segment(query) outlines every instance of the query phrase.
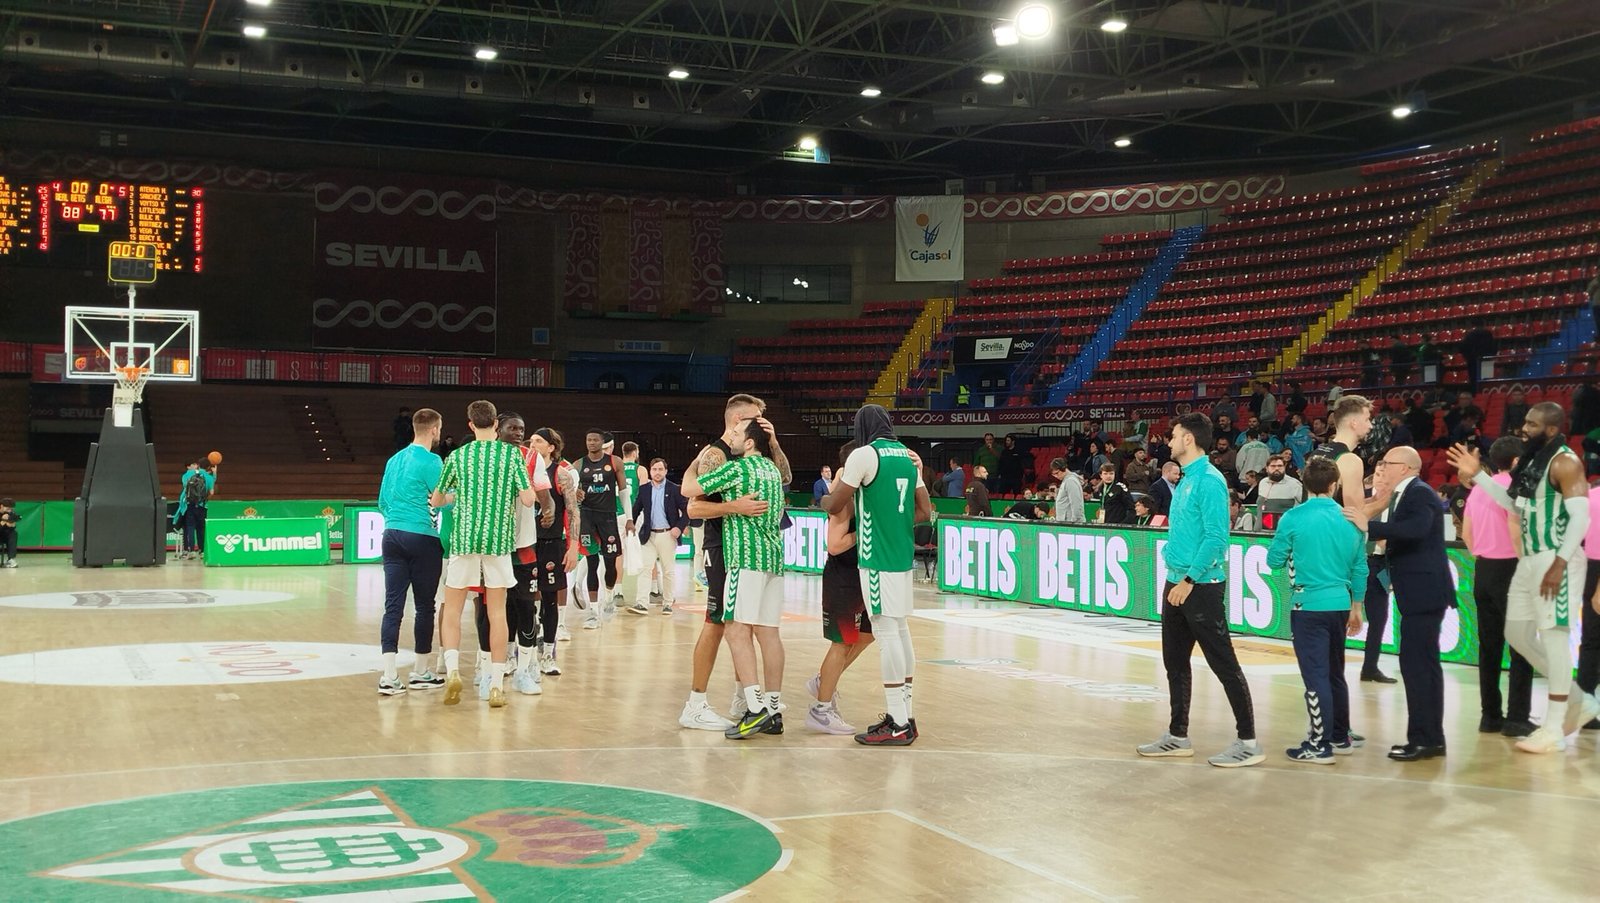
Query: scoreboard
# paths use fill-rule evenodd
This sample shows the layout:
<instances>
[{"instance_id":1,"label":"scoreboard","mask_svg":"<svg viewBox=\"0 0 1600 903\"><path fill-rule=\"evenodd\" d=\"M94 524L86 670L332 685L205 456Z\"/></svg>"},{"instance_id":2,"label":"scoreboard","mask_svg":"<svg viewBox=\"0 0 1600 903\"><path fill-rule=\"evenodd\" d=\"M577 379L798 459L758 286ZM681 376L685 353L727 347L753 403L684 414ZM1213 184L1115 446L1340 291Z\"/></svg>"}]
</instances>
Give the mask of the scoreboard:
<instances>
[{"instance_id":1,"label":"scoreboard","mask_svg":"<svg viewBox=\"0 0 1600 903\"><path fill-rule=\"evenodd\" d=\"M204 266L204 188L87 178L23 181L0 174L0 265L44 265L96 270L103 266L112 241L155 245L157 270L200 274Z\"/></svg>"}]
</instances>

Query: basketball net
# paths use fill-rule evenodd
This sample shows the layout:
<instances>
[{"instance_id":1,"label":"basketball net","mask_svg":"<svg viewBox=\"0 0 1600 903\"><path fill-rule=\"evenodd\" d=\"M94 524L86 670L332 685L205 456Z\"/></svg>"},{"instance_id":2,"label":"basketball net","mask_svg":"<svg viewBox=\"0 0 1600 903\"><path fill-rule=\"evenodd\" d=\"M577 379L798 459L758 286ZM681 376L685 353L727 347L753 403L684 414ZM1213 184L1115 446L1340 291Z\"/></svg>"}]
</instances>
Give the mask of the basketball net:
<instances>
[{"instance_id":1,"label":"basketball net","mask_svg":"<svg viewBox=\"0 0 1600 903\"><path fill-rule=\"evenodd\" d=\"M113 413L115 426L124 428L132 425L133 407L142 400L142 389L148 379L149 367L135 365L114 367L115 381L113 392Z\"/></svg>"}]
</instances>

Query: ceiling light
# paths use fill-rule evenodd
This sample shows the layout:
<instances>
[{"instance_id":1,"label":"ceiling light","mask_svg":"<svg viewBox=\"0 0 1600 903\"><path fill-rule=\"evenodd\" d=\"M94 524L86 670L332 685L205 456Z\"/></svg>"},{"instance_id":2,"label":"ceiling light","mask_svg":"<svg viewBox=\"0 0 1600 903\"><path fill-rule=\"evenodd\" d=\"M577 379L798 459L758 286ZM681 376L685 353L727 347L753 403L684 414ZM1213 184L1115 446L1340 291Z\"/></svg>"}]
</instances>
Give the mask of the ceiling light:
<instances>
[{"instance_id":1,"label":"ceiling light","mask_svg":"<svg viewBox=\"0 0 1600 903\"><path fill-rule=\"evenodd\" d=\"M1404 119L1410 116L1414 112L1412 106L1402 103L1392 108L1391 115L1397 119Z\"/></svg>"},{"instance_id":2,"label":"ceiling light","mask_svg":"<svg viewBox=\"0 0 1600 903\"><path fill-rule=\"evenodd\" d=\"M1017 13L1014 20L1017 34L1023 39L1036 40L1047 37L1053 28L1053 12L1049 6L1041 3L1030 3L1022 7Z\"/></svg>"},{"instance_id":3,"label":"ceiling light","mask_svg":"<svg viewBox=\"0 0 1600 903\"><path fill-rule=\"evenodd\" d=\"M1116 148L1126 148L1132 145L1132 138L1124 136L1116 138L1113 143Z\"/></svg>"},{"instance_id":4,"label":"ceiling light","mask_svg":"<svg viewBox=\"0 0 1600 903\"><path fill-rule=\"evenodd\" d=\"M1102 22L1100 27L1105 32L1114 34L1124 32L1128 27L1128 22L1118 17L1113 16Z\"/></svg>"},{"instance_id":5,"label":"ceiling light","mask_svg":"<svg viewBox=\"0 0 1600 903\"><path fill-rule=\"evenodd\" d=\"M491 61L496 59L498 55L498 51L494 48L485 46L476 49L474 55L477 60L484 61Z\"/></svg>"},{"instance_id":6,"label":"ceiling light","mask_svg":"<svg viewBox=\"0 0 1600 903\"><path fill-rule=\"evenodd\" d=\"M271 6L272 0L246 0L247 5L261 7Z\"/></svg>"},{"instance_id":7,"label":"ceiling light","mask_svg":"<svg viewBox=\"0 0 1600 903\"><path fill-rule=\"evenodd\" d=\"M1000 24L993 27L993 34L996 45L1003 47L1015 45L1020 41L1016 27L1011 24Z\"/></svg>"},{"instance_id":8,"label":"ceiling light","mask_svg":"<svg viewBox=\"0 0 1600 903\"><path fill-rule=\"evenodd\" d=\"M983 74L980 80L987 85L997 85L1002 84L1005 80L1005 75L997 71L988 71Z\"/></svg>"},{"instance_id":9,"label":"ceiling light","mask_svg":"<svg viewBox=\"0 0 1600 903\"><path fill-rule=\"evenodd\" d=\"M872 98L879 97L882 93L881 89L873 86L865 86L860 91L861 96Z\"/></svg>"},{"instance_id":10,"label":"ceiling light","mask_svg":"<svg viewBox=\"0 0 1600 903\"><path fill-rule=\"evenodd\" d=\"M264 26L246 24L242 29L243 36L247 38L257 39L264 38L268 32Z\"/></svg>"},{"instance_id":11,"label":"ceiling light","mask_svg":"<svg viewBox=\"0 0 1600 903\"><path fill-rule=\"evenodd\" d=\"M689 78L690 74L688 70L680 67L674 67L668 71L668 78L680 80Z\"/></svg>"},{"instance_id":12,"label":"ceiling light","mask_svg":"<svg viewBox=\"0 0 1600 903\"><path fill-rule=\"evenodd\" d=\"M812 151L818 147L818 140L812 136L804 136L799 141L798 145L801 150Z\"/></svg>"}]
</instances>

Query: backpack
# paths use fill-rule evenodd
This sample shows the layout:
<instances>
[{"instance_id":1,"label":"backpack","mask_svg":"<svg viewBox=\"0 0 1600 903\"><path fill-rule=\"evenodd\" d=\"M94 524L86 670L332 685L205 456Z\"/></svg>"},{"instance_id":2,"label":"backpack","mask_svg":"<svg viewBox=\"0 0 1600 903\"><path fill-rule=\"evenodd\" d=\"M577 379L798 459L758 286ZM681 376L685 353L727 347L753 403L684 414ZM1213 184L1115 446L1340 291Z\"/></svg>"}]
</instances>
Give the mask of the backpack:
<instances>
[{"instance_id":1,"label":"backpack","mask_svg":"<svg viewBox=\"0 0 1600 903\"><path fill-rule=\"evenodd\" d=\"M184 488L184 498L187 506L205 506L209 493L204 473L197 471L189 477Z\"/></svg>"}]
</instances>

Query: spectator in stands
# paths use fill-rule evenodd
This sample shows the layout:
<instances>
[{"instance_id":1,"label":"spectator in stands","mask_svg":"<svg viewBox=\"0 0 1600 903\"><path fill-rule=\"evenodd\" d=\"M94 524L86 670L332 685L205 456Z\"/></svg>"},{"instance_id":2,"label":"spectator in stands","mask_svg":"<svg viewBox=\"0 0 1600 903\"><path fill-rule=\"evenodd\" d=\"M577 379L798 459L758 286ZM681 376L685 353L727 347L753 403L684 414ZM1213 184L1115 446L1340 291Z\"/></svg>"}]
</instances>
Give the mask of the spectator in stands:
<instances>
[{"instance_id":1,"label":"spectator in stands","mask_svg":"<svg viewBox=\"0 0 1600 903\"><path fill-rule=\"evenodd\" d=\"M1314 438L1312 428L1300 419L1284 439L1284 451L1290 455L1294 465L1297 470L1304 467L1306 458L1314 448L1318 441ZM1296 419L1301 415L1295 415Z\"/></svg>"},{"instance_id":2,"label":"spectator in stands","mask_svg":"<svg viewBox=\"0 0 1600 903\"><path fill-rule=\"evenodd\" d=\"M1277 418L1277 400L1275 394L1271 391L1269 382L1264 380L1257 383L1253 392L1251 407L1253 412L1259 417L1261 422L1269 422Z\"/></svg>"},{"instance_id":3,"label":"spectator in stands","mask_svg":"<svg viewBox=\"0 0 1600 903\"><path fill-rule=\"evenodd\" d=\"M1454 436L1461 421L1469 416L1473 418L1473 427L1475 428L1484 421L1484 412L1474 402L1474 397L1472 392L1463 391L1458 394L1454 406L1447 410L1444 416L1444 423L1448 434Z\"/></svg>"},{"instance_id":4,"label":"spectator in stands","mask_svg":"<svg viewBox=\"0 0 1600 903\"><path fill-rule=\"evenodd\" d=\"M972 465L984 467L987 475L995 474L998 469L1000 458L1000 448L996 443L994 433L985 433L982 442L972 456Z\"/></svg>"},{"instance_id":5,"label":"spectator in stands","mask_svg":"<svg viewBox=\"0 0 1600 903\"><path fill-rule=\"evenodd\" d=\"M1223 415L1214 419L1214 434L1229 439L1233 444L1237 444L1236 439L1236 430L1232 417L1228 415Z\"/></svg>"},{"instance_id":6,"label":"spectator in stands","mask_svg":"<svg viewBox=\"0 0 1600 903\"><path fill-rule=\"evenodd\" d=\"M820 500L829 492L833 474L831 466L825 464L821 467L819 479L813 484L813 507L820 507Z\"/></svg>"},{"instance_id":7,"label":"spectator in stands","mask_svg":"<svg viewBox=\"0 0 1600 903\"><path fill-rule=\"evenodd\" d=\"M982 465L974 465L973 469L972 478L965 487L966 507L965 512L967 516L982 517L993 517L989 493L986 481L988 476L988 469Z\"/></svg>"},{"instance_id":8,"label":"spectator in stands","mask_svg":"<svg viewBox=\"0 0 1600 903\"><path fill-rule=\"evenodd\" d=\"M1407 401L1407 406L1402 418L1415 443L1414 447L1427 447L1432 441L1434 430L1434 414L1424 406L1422 393L1414 393ZM1520 422L1516 426L1520 431Z\"/></svg>"},{"instance_id":9,"label":"spectator in stands","mask_svg":"<svg viewBox=\"0 0 1600 903\"><path fill-rule=\"evenodd\" d=\"M1402 386L1407 383L1415 357L1413 350L1405 343L1401 336L1396 335L1389 349L1389 366L1392 383L1397 386Z\"/></svg>"},{"instance_id":10,"label":"spectator in stands","mask_svg":"<svg viewBox=\"0 0 1600 903\"><path fill-rule=\"evenodd\" d=\"M1288 499L1299 500L1303 495L1303 487L1300 481L1294 477L1288 475L1288 463L1283 456L1275 456L1267 461L1263 477L1258 487L1257 500L1264 501L1271 499Z\"/></svg>"},{"instance_id":11,"label":"spectator in stands","mask_svg":"<svg viewBox=\"0 0 1600 903\"><path fill-rule=\"evenodd\" d=\"M1515 436L1519 434L1529 409L1523 388L1519 385L1514 387L1509 391L1499 431L1499 436Z\"/></svg>"},{"instance_id":12,"label":"spectator in stands","mask_svg":"<svg viewBox=\"0 0 1600 903\"><path fill-rule=\"evenodd\" d=\"M1008 435L1004 440L1004 446L1001 451L996 486L996 491L1003 494L1009 493L1014 494L1022 489L1024 481L1025 460L1024 453L1017 448L1014 436Z\"/></svg>"},{"instance_id":13,"label":"spectator in stands","mask_svg":"<svg viewBox=\"0 0 1600 903\"><path fill-rule=\"evenodd\" d=\"M1134 493L1135 515L1133 525L1140 526L1158 527L1166 525L1166 518L1156 510L1154 501L1147 495Z\"/></svg>"},{"instance_id":14,"label":"spectator in stands","mask_svg":"<svg viewBox=\"0 0 1600 903\"><path fill-rule=\"evenodd\" d=\"M1037 521L1042 517L1039 503L1023 498L1014 504L1007 510L1005 517L1016 520Z\"/></svg>"},{"instance_id":15,"label":"spectator in stands","mask_svg":"<svg viewBox=\"0 0 1600 903\"><path fill-rule=\"evenodd\" d=\"M1151 497L1158 513L1165 515L1169 513L1174 491L1181 477L1181 468L1176 460L1169 459L1161 466L1161 478L1151 485Z\"/></svg>"},{"instance_id":16,"label":"spectator in stands","mask_svg":"<svg viewBox=\"0 0 1600 903\"><path fill-rule=\"evenodd\" d=\"M1132 460L1128 462L1123 472L1123 482L1131 492L1148 494L1152 480L1156 478L1157 471L1156 465L1151 462L1148 452L1143 447L1134 449Z\"/></svg>"},{"instance_id":17,"label":"spectator in stands","mask_svg":"<svg viewBox=\"0 0 1600 903\"><path fill-rule=\"evenodd\" d=\"M1440 381L1443 375L1442 370L1442 354L1432 335L1424 333L1416 351L1416 361L1419 371L1419 380L1425 385ZM1431 366L1435 368L1433 380L1428 378L1428 369Z\"/></svg>"},{"instance_id":18,"label":"spectator in stands","mask_svg":"<svg viewBox=\"0 0 1600 903\"><path fill-rule=\"evenodd\" d=\"M1098 440L1091 437L1088 444L1088 459L1086 463L1085 473L1091 476L1098 474L1103 466L1109 464L1109 458L1104 452L1103 444Z\"/></svg>"},{"instance_id":19,"label":"spectator in stands","mask_svg":"<svg viewBox=\"0 0 1600 903\"><path fill-rule=\"evenodd\" d=\"M1051 475L1058 483L1055 496L1055 519L1063 523L1083 523L1085 518L1083 482L1077 474L1068 468L1066 459L1057 456L1050 464Z\"/></svg>"},{"instance_id":20,"label":"spectator in stands","mask_svg":"<svg viewBox=\"0 0 1600 903\"><path fill-rule=\"evenodd\" d=\"M1246 431L1244 444L1239 447L1236 454L1236 463L1237 471L1242 474L1252 472L1261 473L1265 471L1266 464L1271 453L1266 443L1262 441L1260 429L1252 428Z\"/></svg>"},{"instance_id":21,"label":"spectator in stands","mask_svg":"<svg viewBox=\"0 0 1600 903\"><path fill-rule=\"evenodd\" d=\"M455 451L456 445L456 441L454 437L450 435L446 435L441 440L436 449L437 452L441 458L448 458L451 452Z\"/></svg>"},{"instance_id":22,"label":"spectator in stands","mask_svg":"<svg viewBox=\"0 0 1600 903\"><path fill-rule=\"evenodd\" d=\"M1235 446L1243 445L1248 439L1247 434L1252 430L1259 430L1262 422L1258 415L1252 414L1247 420L1244 427L1238 430L1236 435L1233 436L1233 441Z\"/></svg>"},{"instance_id":23,"label":"spectator in stands","mask_svg":"<svg viewBox=\"0 0 1600 903\"><path fill-rule=\"evenodd\" d=\"M0 499L0 567L9 568L17 568L16 559L18 548L18 528L20 521L14 500L9 498Z\"/></svg>"},{"instance_id":24,"label":"spectator in stands","mask_svg":"<svg viewBox=\"0 0 1600 903\"><path fill-rule=\"evenodd\" d=\"M1097 521L1110 525L1119 525L1131 522L1133 515L1133 508L1131 498L1126 486L1116 479L1114 466L1108 462L1101 467L1093 497L1100 505Z\"/></svg>"},{"instance_id":25,"label":"spectator in stands","mask_svg":"<svg viewBox=\"0 0 1600 903\"><path fill-rule=\"evenodd\" d=\"M1171 453L1165 437L1160 435L1151 436L1147 445L1147 450L1151 463L1158 468L1164 466L1171 458Z\"/></svg>"},{"instance_id":26,"label":"spectator in stands","mask_svg":"<svg viewBox=\"0 0 1600 903\"><path fill-rule=\"evenodd\" d=\"M1091 420L1088 425L1087 435L1091 439L1099 442L1103 448L1110 444L1110 435L1104 430L1102 421L1096 420Z\"/></svg>"},{"instance_id":27,"label":"spectator in stands","mask_svg":"<svg viewBox=\"0 0 1600 903\"><path fill-rule=\"evenodd\" d=\"M1216 403L1212 405L1211 416L1214 424L1220 425L1225 418L1231 431L1233 421L1237 416L1237 408L1228 393L1224 392Z\"/></svg>"},{"instance_id":28,"label":"spectator in stands","mask_svg":"<svg viewBox=\"0 0 1600 903\"><path fill-rule=\"evenodd\" d=\"M1595 330L1595 341L1600 342L1600 275L1588 282L1586 290L1591 307Z\"/></svg>"},{"instance_id":29,"label":"spectator in stands","mask_svg":"<svg viewBox=\"0 0 1600 903\"><path fill-rule=\"evenodd\" d=\"M943 496L949 498L963 498L965 494L966 473L957 458L951 457L949 461L949 471L942 476L937 481Z\"/></svg>"},{"instance_id":30,"label":"spectator in stands","mask_svg":"<svg viewBox=\"0 0 1600 903\"><path fill-rule=\"evenodd\" d=\"M1222 473L1230 488L1236 486L1238 482L1237 451L1234 447L1229 437L1224 435L1216 438L1214 442L1214 447L1209 456L1212 466Z\"/></svg>"},{"instance_id":31,"label":"spectator in stands","mask_svg":"<svg viewBox=\"0 0 1600 903\"><path fill-rule=\"evenodd\" d=\"M1311 429L1312 436L1316 443L1321 443L1327 441L1330 433L1326 419L1322 417L1313 418Z\"/></svg>"},{"instance_id":32,"label":"spectator in stands","mask_svg":"<svg viewBox=\"0 0 1600 903\"><path fill-rule=\"evenodd\" d=\"M1401 412L1391 412L1389 416L1392 430L1389 440L1389 447L1404 446L1414 446L1414 438L1405 421L1405 415Z\"/></svg>"},{"instance_id":33,"label":"spectator in stands","mask_svg":"<svg viewBox=\"0 0 1600 903\"><path fill-rule=\"evenodd\" d=\"M1238 494L1242 504L1251 505L1257 504L1259 487L1262 475L1260 470L1247 470L1242 477L1242 484Z\"/></svg>"},{"instance_id":34,"label":"spectator in stands","mask_svg":"<svg viewBox=\"0 0 1600 903\"><path fill-rule=\"evenodd\" d=\"M1473 393L1477 393L1479 382L1480 363L1485 358L1491 357L1498 352L1498 343L1493 333L1482 325L1477 325L1463 336L1459 346L1466 363L1468 385Z\"/></svg>"},{"instance_id":35,"label":"spectator in stands","mask_svg":"<svg viewBox=\"0 0 1600 903\"><path fill-rule=\"evenodd\" d=\"M1600 426L1600 387L1592 380L1578 387L1571 396L1572 420L1572 433L1586 435Z\"/></svg>"},{"instance_id":36,"label":"spectator in stands","mask_svg":"<svg viewBox=\"0 0 1600 903\"><path fill-rule=\"evenodd\" d=\"M1378 349L1374 347L1366 352L1362 367L1362 374L1361 387L1369 390L1382 384L1383 359ZM1334 403L1330 400L1330 407Z\"/></svg>"},{"instance_id":37,"label":"spectator in stands","mask_svg":"<svg viewBox=\"0 0 1600 903\"><path fill-rule=\"evenodd\" d=\"M1299 415L1303 418L1308 408L1309 403L1300 383L1296 381L1290 381L1288 385L1290 392L1285 404L1285 410L1290 416Z\"/></svg>"},{"instance_id":38,"label":"spectator in stands","mask_svg":"<svg viewBox=\"0 0 1600 903\"><path fill-rule=\"evenodd\" d=\"M1254 514L1246 510L1237 496L1230 496L1229 517L1232 531L1255 532L1257 528Z\"/></svg>"},{"instance_id":39,"label":"spectator in stands","mask_svg":"<svg viewBox=\"0 0 1600 903\"><path fill-rule=\"evenodd\" d=\"M1344 391L1341 385L1336 382L1329 387L1327 394L1327 404L1330 408L1343 396Z\"/></svg>"},{"instance_id":40,"label":"spectator in stands","mask_svg":"<svg viewBox=\"0 0 1600 903\"><path fill-rule=\"evenodd\" d=\"M413 443L412 411L407 407L401 407L392 425L393 432L394 450L398 451L405 448Z\"/></svg>"}]
</instances>

